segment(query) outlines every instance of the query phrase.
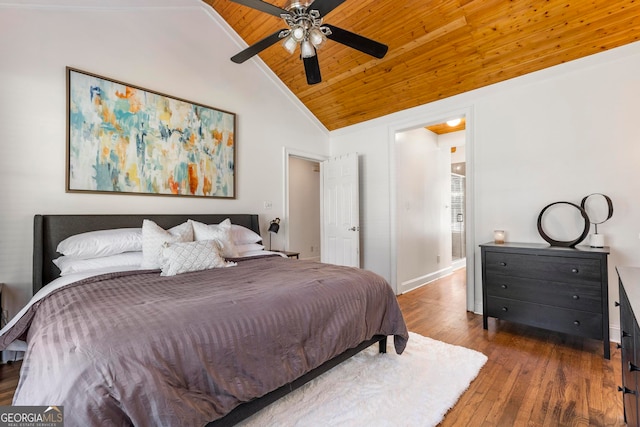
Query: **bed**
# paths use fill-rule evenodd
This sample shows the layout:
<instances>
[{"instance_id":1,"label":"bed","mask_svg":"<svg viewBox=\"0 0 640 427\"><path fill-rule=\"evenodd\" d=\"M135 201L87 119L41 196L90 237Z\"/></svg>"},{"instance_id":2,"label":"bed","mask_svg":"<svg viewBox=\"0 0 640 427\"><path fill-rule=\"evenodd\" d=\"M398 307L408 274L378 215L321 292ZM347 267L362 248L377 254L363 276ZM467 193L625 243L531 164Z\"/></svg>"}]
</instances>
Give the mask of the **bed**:
<instances>
[{"instance_id":1,"label":"bed","mask_svg":"<svg viewBox=\"0 0 640 427\"><path fill-rule=\"evenodd\" d=\"M58 257L57 244L71 236L90 231L135 227L149 219L165 230L191 220L214 225L226 220L260 234L257 214L213 215L35 215L34 225L33 295L45 295L4 328L0 337L0 348L19 338L29 342L13 404L27 405L64 405L68 425L233 425L372 344L379 343L381 353L387 350L387 336L393 336L395 352L402 353L409 335L393 292L383 278L363 270L292 259L267 253L229 259L230 268L216 268L163 277L154 269L138 269L103 273L59 286L59 269L51 262Z\"/></svg>"}]
</instances>

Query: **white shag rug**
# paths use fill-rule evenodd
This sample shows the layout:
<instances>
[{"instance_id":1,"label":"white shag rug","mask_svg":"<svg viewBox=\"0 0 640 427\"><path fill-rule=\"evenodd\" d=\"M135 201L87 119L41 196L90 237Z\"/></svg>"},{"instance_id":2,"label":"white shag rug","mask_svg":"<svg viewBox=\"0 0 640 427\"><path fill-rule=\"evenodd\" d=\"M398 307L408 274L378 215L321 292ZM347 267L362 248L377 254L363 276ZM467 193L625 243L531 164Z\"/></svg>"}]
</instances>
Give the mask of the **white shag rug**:
<instances>
[{"instance_id":1,"label":"white shag rug","mask_svg":"<svg viewBox=\"0 0 640 427\"><path fill-rule=\"evenodd\" d=\"M287 426L346 426L350 427L395 426L436 426L468 387L488 359L485 355L476 351L435 340L411 332L408 344L402 355L395 354L391 340L386 354L379 354L377 343L298 389L239 424L244 427Z\"/></svg>"}]
</instances>

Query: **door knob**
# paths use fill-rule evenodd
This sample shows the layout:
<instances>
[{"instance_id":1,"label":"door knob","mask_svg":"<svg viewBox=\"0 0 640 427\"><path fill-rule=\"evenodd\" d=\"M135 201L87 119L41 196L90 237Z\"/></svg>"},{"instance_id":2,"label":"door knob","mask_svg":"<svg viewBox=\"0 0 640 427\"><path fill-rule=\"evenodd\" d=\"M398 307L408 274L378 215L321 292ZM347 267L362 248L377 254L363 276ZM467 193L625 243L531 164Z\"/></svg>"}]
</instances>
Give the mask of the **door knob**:
<instances>
[{"instance_id":1,"label":"door knob","mask_svg":"<svg viewBox=\"0 0 640 427\"><path fill-rule=\"evenodd\" d=\"M349 227L348 231L358 231L359 229L359 227L354 226L350 228Z\"/></svg>"}]
</instances>

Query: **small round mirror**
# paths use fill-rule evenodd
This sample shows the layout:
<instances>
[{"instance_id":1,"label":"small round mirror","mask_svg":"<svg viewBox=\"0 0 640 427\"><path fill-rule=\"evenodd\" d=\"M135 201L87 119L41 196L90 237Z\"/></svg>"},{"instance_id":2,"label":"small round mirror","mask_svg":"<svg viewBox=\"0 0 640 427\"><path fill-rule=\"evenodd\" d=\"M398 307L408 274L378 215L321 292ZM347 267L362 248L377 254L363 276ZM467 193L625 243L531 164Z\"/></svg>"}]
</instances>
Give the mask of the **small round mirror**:
<instances>
[{"instance_id":1,"label":"small round mirror","mask_svg":"<svg viewBox=\"0 0 640 427\"><path fill-rule=\"evenodd\" d=\"M581 207L587 212L590 222L595 225L602 224L612 217L613 213L613 208L611 200L608 196L600 193L594 193L582 198Z\"/></svg>"}]
</instances>

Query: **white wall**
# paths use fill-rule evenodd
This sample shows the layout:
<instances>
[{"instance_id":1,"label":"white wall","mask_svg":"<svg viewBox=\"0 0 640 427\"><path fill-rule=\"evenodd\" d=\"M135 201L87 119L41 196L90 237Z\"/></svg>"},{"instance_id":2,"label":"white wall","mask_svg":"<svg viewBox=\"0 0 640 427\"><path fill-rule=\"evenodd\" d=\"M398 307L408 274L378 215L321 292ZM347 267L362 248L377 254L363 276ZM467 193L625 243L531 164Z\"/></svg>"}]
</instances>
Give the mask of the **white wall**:
<instances>
[{"instance_id":1,"label":"white wall","mask_svg":"<svg viewBox=\"0 0 640 427\"><path fill-rule=\"evenodd\" d=\"M466 152L465 148L466 138L466 132L463 130L444 134L438 136L438 142L439 146L444 147L456 147L456 152L451 154L451 163L460 163L466 161Z\"/></svg>"},{"instance_id":2,"label":"white wall","mask_svg":"<svg viewBox=\"0 0 640 427\"><path fill-rule=\"evenodd\" d=\"M467 165L473 187L472 192L475 231L472 236L473 244L468 250L476 258L475 309L481 311L480 259L477 244L492 240L492 230L498 228L507 230L509 241L545 243L537 232L536 221L540 210L550 202L562 200L578 202L587 194L599 192L609 195L614 203L614 217L599 228L612 248L609 263L609 295L612 330L619 326L618 311L612 306L618 295L615 265L640 265L640 223L640 149L637 120L640 96L640 42L639 42L532 74L340 130L331 132L331 154L335 155L358 150L364 162L361 193L365 199L368 221L363 222L364 242L377 242L375 251L367 250L364 265L390 279L395 255L392 251L394 213L389 210L393 190L380 182L388 178L394 179L393 160L388 147L396 129L415 127L451 116L453 112L468 111L467 120L469 124L467 147L474 162Z\"/></svg>"},{"instance_id":3,"label":"white wall","mask_svg":"<svg viewBox=\"0 0 640 427\"><path fill-rule=\"evenodd\" d=\"M6 282L2 297L12 316L31 297L32 218L38 213L259 213L265 239L268 220L283 215L284 195L282 152L284 146L326 156L329 150L328 132L257 59L239 65L228 59L246 46L212 9L198 0L62 0L18 1L0 1L0 172L0 282ZM237 200L224 200L200 198L70 194L65 193L66 102L65 97L65 65L174 96L237 113ZM265 209L265 200L272 203L273 209Z\"/></svg>"},{"instance_id":4,"label":"white wall","mask_svg":"<svg viewBox=\"0 0 640 427\"><path fill-rule=\"evenodd\" d=\"M450 189L450 151L448 147L441 148L438 142L438 135L422 127L397 134L394 147L397 177L396 209L397 215L397 283L399 292L405 292L451 272L451 266Z\"/></svg>"}]
</instances>

